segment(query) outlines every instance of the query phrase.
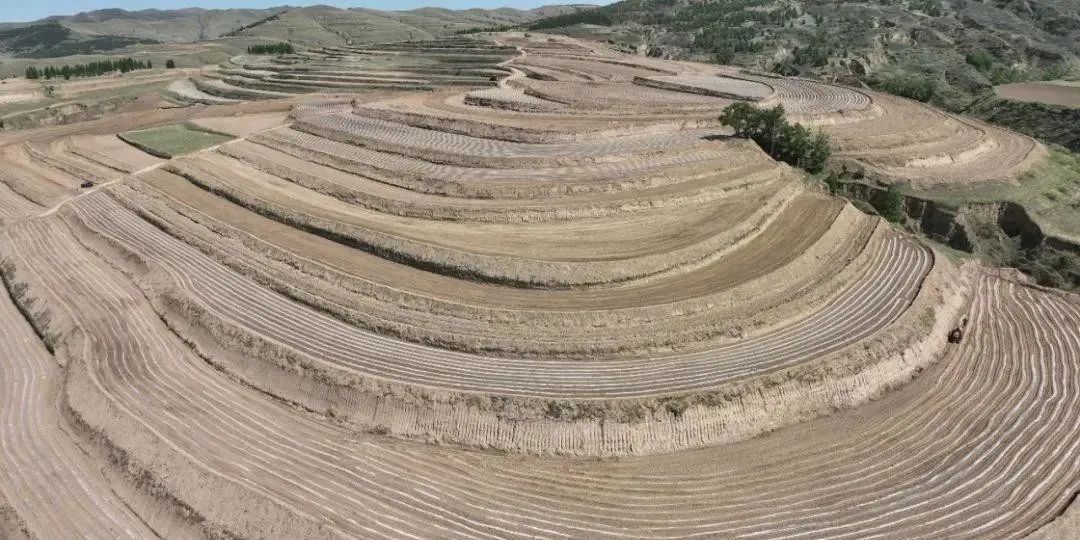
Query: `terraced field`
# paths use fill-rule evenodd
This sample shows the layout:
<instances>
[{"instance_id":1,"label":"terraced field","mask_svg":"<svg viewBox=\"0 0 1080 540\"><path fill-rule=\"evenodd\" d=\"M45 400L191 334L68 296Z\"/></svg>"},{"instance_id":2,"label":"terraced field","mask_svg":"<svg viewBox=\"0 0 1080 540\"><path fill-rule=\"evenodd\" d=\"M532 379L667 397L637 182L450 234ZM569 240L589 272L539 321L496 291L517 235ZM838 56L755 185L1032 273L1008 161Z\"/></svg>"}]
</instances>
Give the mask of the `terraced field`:
<instances>
[{"instance_id":1,"label":"terraced field","mask_svg":"<svg viewBox=\"0 0 1080 540\"><path fill-rule=\"evenodd\" d=\"M301 51L295 54L274 56L259 56L247 55L235 57L215 72L172 84L165 96L179 102L211 104L227 103L240 99L273 99L297 93L426 90L447 86L458 87L494 86L494 82L510 73L502 64L519 54L515 48L472 39L459 38L433 41L394 43L369 47L331 47Z\"/></svg>"},{"instance_id":2,"label":"terraced field","mask_svg":"<svg viewBox=\"0 0 1080 540\"><path fill-rule=\"evenodd\" d=\"M727 137L715 114L734 100L784 105L790 115L828 130L839 147L839 163L891 181L974 182L987 171L1012 175L1042 148L1017 135L896 98L818 83L624 55L574 40L501 33L492 41L458 40L330 50L239 62L223 78L173 86L174 93L202 100L193 124L237 137L166 160L148 156L116 137L121 121L5 139L0 170L0 357L0 532L25 531L37 537L231 538L1021 538L1034 531L1060 535L1080 481L1080 297L1031 285L1014 272L957 261L819 189L748 141ZM292 92L297 84L330 89L282 111L225 117L245 92ZM390 91L447 66L436 92ZM227 85L238 94L210 99L206 88ZM499 71L494 87L479 70Z\"/></svg>"}]
</instances>

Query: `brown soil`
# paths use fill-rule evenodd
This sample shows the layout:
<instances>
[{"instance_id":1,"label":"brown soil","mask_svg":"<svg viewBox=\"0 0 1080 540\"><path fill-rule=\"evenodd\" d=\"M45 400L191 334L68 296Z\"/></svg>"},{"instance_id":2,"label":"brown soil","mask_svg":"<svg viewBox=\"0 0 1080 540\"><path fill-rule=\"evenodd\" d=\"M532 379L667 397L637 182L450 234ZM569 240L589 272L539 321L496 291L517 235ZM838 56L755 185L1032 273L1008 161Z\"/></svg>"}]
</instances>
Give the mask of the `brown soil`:
<instances>
[{"instance_id":1,"label":"brown soil","mask_svg":"<svg viewBox=\"0 0 1080 540\"><path fill-rule=\"evenodd\" d=\"M1073 107L1080 107L1080 86L1052 84L1048 83L1014 83L995 87L995 91L1000 97L1020 101L1043 103Z\"/></svg>"}]
</instances>

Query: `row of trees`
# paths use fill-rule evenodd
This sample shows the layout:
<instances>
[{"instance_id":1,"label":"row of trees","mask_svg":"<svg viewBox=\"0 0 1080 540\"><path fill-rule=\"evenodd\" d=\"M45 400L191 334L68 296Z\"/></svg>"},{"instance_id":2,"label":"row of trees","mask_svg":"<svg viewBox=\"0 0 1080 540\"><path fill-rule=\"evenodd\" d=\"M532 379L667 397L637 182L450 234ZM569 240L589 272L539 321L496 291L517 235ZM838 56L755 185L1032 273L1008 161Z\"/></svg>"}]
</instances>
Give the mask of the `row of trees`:
<instances>
[{"instance_id":1,"label":"row of trees","mask_svg":"<svg viewBox=\"0 0 1080 540\"><path fill-rule=\"evenodd\" d=\"M42 69L32 66L27 66L25 75L27 79L45 79L62 78L66 80L72 77L87 77L98 76L117 71L124 73L136 70L153 68L152 61L138 61L129 57L117 60L104 60L85 64L65 65L61 67L47 66Z\"/></svg>"},{"instance_id":2,"label":"row of trees","mask_svg":"<svg viewBox=\"0 0 1080 540\"><path fill-rule=\"evenodd\" d=\"M292 44L283 42L281 43L252 45L247 48L248 54L268 55L281 54L293 54L295 50Z\"/></svg>"},{"instance_id":3,"label":"row of trees","mask_svg":"<svg viewBox=\"0 0 1080 540\"><path fill-rule=\"evenodd\" d=\"M773 158L803 169L813 174L822 172L831 153L831 149L828 136L819 130L813 132L800 124L790 124L784 117L784 106L778 105L769 109L760 109L746 102L737 102L723 109L720 119L723 125L730 127L735 131L735 136L752 139Z\"/></svg>"}]
</instances>

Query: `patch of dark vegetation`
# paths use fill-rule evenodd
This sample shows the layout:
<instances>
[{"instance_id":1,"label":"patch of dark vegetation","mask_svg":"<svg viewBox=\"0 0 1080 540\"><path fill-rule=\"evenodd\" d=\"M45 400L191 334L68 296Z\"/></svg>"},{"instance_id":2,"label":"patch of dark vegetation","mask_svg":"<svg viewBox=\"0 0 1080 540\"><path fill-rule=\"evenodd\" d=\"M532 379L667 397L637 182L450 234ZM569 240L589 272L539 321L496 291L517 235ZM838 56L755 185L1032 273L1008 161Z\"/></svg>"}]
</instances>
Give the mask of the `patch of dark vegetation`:
<instances>
[{"instance_id":1,"label":"patch of dark vegetation","mask_svg":"<svg viewBox=\"0 0 1080 540\"><path fill-rule=\"evenodd\" d=\"M931 102L939 93L939 84L937 80L929 77L916 74L903 74L895 73L890 75L868 77L866 81L868 85L875 89L922 102Z\"/></svg>"},{"instance_id":2,"label":"patch of dark vegetation","mask_svg":"<svg viewBox=\"0 0 1080 540\"><path fill-rule=\"evenodd\" d=\"M52 58L75 55L85 55L111 51L141 44L157 44L161 42L152 39L136 38L121 36L99 36L84 40L61 43L23 54L17 55L24 58Z\"/></svg>"},{"instance_id":3,"label":"patch of dark vegetation","mask_svg":"<svg viewBox=\"0 0 1080 540\"><path fill-rule=\"evenodd\" d=\"M0 47L6 50L16 52L23 50L31 50L53 46L70 38L72 33L70 29L56 23L46 23L14 28L0 31Z\"/></svg>"},{"instance_id":4,"label":"patch of dark vegetation","mask_svg":"<svg viewBox=\"0 0 1080 540\"><path fill-rule=\"evenodd\" d=\"M476 34L488 32L504 32L518 29L522 26L515 24L504 24L502 25L470 28L466 29L458 30L453 33L456 35L461 35Z\"/></svg>"},{"instance_id":5,"label":"patch of dark vegetation","mask_svg":"<svg viewBox=\"0 0 1080 540\"><path fill-rule=\"evenodd\" d=\"M89 36L77 35L70 29L56 22L45 23L0 30L0 51L19 58L50 58L80 54L90 54L114 50L138 44L152 44L160 42L149 39L110 35Z\"/></svg>"},{"instance_id":6,"label":"patch of dark vegetation","mask_svg":"<svg viewBox=\"0 0 1080 540\"><path fill-rule=\"evenodd\" d=\"M773 158L803 169L813 174L821 173L831 153L828 136L819 130L813 132L798 123L791 125L784 117L784 107L778 105L770 109L760 109L746 102L736 102L725 108L719 118L723 125L733 128L736 137L748 138L753 140Z\"/></svg>"},{"instance_id":7,"label":"patch of dark vegetation","mask_svg":"<svg viewBox=\"0 0 1080 540\"><path fill-rule=\"evenodd\" d=\"M25 73L26 79L45 79L62 78L66 80L75 77L94 77L116 72L126 73L137 70L153 69L152 61L137 61L129 57L116 60L106 60L84 64L66 65L60 67L48 66L40 69L35 66L28 66Z\"/></svg>"},{"instance_id":8,"label":"patch of dark vegetation","mask_svg":"<svg viewBox=\"0 0 1080 540\"><path fill-rule=\"evenodd\" d=\"M576 13L565 14L543 19L528 26L529 30L544 30L584 24L607 26L611 25L614 21L607 10L601 8L587 10Z\"/></svg>"},{"instance_id":9,"label":"patch of dark vegetation","mask_svg":"<svg viewBox=\"0 0 1080 540\"><path fill-rule=\"evenodd\" d=\"M262 44L254 45L247 47L247 53L255 55L274 55L295 54L295 48L291 43L283 42L282 43Z\"/></svg>"},{"instance_id":10,"label":"patch of dark vegetation","mask_svg":"<svg viewBox=\"0 0 1080 540\"><path fill-rule=\"evenodd\" d=\"M1060 145L1074 152L1080 152L1080 108L1038 103L1016 101L1003 99L993 95L988 95L974 103L963 112L996 124L1001 125L1047 142Z\"/></svg>"}]
</instances>

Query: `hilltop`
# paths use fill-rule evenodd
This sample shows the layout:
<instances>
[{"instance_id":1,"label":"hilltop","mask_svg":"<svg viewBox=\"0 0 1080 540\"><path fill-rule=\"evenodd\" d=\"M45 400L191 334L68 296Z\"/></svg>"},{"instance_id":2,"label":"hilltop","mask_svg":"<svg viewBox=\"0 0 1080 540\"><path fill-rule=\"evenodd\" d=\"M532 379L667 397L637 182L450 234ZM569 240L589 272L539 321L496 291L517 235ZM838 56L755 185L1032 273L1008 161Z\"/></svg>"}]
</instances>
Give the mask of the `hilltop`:
<instances>
[{"instance_id":1,"label":"hilltop","mask_svg":"<svg viewBox=\"0 0 1080 540\"><path fill-rule=\"evenodd\" d=\"M0 24L0 56L31 58L46 58L111 51L138 44L196 42L236 36L293 41L302 45L316 46L424 39L451 34L458 31L491 26L528 24L547 17L576 13L593 6L546 6L530 10L503 8L491 10L475 9L457 11L439 8L423 8L407 11L381 11L361 8L349 9L321 6L299 8L284 6L262 9L217 9L139 10L107 9L80 13L68 16L55 16L33 22Z\"/></svg>"}]
</instances>

